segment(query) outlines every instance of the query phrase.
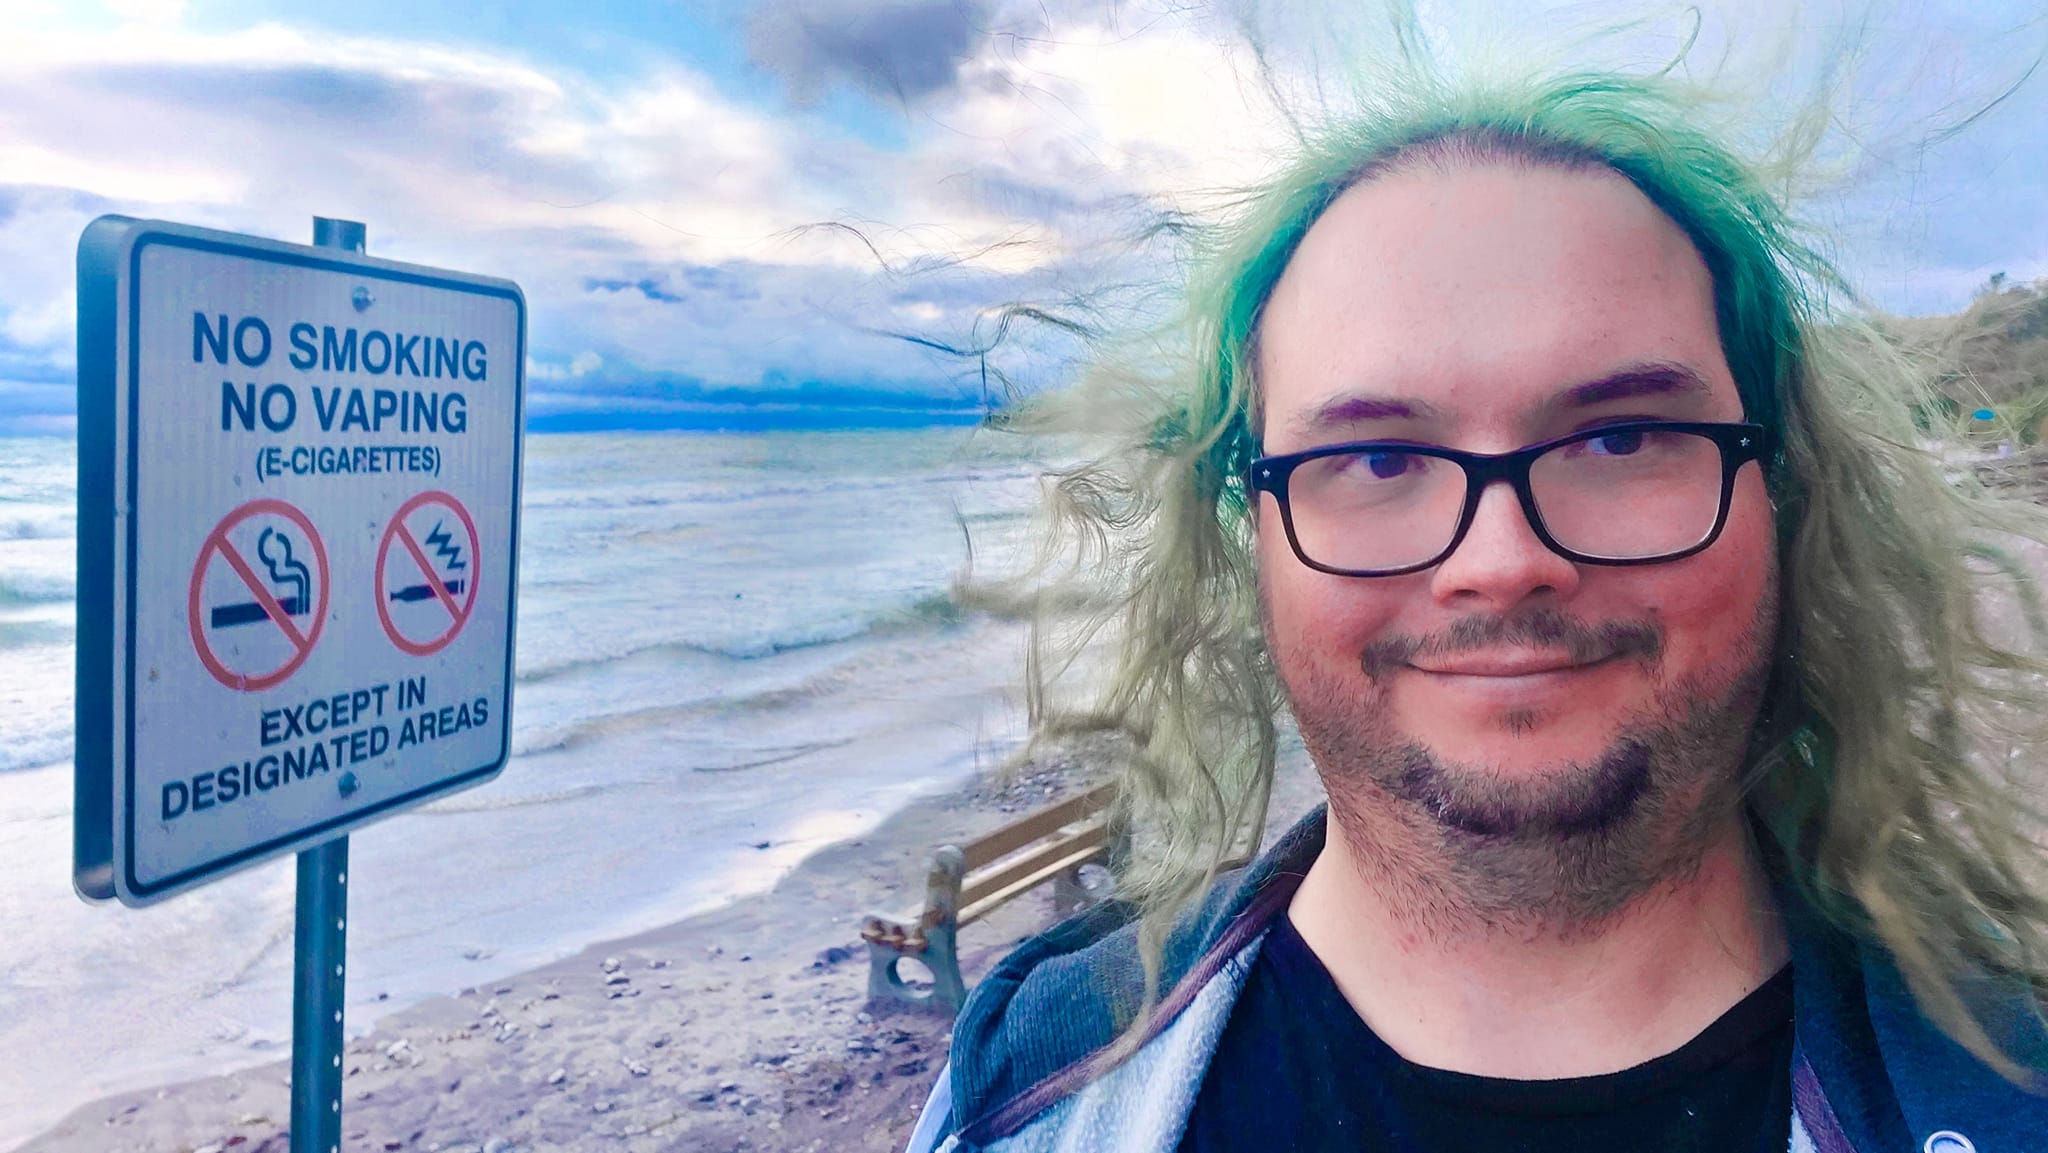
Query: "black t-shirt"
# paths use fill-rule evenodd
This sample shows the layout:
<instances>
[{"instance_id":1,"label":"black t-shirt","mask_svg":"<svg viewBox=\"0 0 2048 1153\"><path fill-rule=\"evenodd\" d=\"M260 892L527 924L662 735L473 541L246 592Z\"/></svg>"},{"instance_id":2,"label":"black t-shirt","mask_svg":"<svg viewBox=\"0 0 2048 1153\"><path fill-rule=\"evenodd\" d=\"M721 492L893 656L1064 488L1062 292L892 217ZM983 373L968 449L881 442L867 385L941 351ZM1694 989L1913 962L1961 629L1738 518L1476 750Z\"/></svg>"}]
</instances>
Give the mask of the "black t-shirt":
<instances>
[{"instance_id":1,"label":"black t-shirt","mask_svg":"<svg viewBox=\"0 0 2048 1153\"><path fill-rule=\"evenodd\" d=\"M1613 1074L1537 1081L1490 1078L1431 1068L1406 1061L1376 1036L1350 1007L1319 960L1283 915L1269 933L1219 1042L1179 1148L1182 1153L1268 1153L1280 1150L1350 1150L1365 1153L1535 1153L1634 1150L1782 1153L1789 1143L1792 1034L1792 974L1789 965L1679 1050Z\"/></svg>"}]
</instances>

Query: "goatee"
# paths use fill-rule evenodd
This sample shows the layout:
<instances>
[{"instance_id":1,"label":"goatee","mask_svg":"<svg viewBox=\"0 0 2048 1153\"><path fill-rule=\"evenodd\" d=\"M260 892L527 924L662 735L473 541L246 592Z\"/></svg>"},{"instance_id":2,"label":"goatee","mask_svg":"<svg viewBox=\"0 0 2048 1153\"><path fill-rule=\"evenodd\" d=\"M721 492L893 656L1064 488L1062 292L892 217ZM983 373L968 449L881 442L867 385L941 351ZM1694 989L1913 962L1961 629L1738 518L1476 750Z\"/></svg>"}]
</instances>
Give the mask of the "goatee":
<instances>
[{"instance_id":1,"label":"goatee","mask_svg":"<svg viewBox=\"0 0 2048 1153\"><path fill-rule=\"evenodd\" d=\"M1502 618L1472 618L1431 637L1386 639L1370 647L1361 662L1369 692L1361 701L1357 683L1280 666L1299 730L1329 793L1332 819L1340 823L1369 880L1420 929L1435 935L1482 930L1575 937L1594 932L1630 902L1662 883L1688 876L1740 806L1740 771L1766 686L1776 622L1776 599L1768 597L1731 658L1720 667L1660 688L1642 713L1625 719L1608 745L1593 758L1510 775L1490 766L1450 761L1394 726L1382 682L1417 652L1446 653L1516 643L1563 647L1578 660L1634 660L1654 682L1661 679L1662 632L1650 621L1587 626L1551 610Z\"/></svg>"}]
</instances>

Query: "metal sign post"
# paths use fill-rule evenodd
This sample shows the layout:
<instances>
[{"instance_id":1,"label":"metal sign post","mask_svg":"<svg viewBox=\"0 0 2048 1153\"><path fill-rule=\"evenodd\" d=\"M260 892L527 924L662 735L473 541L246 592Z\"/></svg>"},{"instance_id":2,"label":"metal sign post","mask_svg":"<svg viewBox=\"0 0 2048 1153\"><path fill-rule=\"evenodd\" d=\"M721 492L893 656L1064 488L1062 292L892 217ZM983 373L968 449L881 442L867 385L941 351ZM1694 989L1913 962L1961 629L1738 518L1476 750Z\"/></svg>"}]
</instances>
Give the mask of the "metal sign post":
<instances>
[{"instance_id":1,"label":"metal sign post","mask_svg":"<svg viewBox=\"0 0 2048 1153\"><path fill-rule=\"evenodd\" d=\"M339 1153L343 1070L348 842L346 835L297 854L294 950L293 1030L290 1123L292 1153ZM314 217L314 245L363 253L366 249L366 226L358 222Z\"/></svg>"},{"instance_id":2,"label":"metal sign post","mask_svg":"<svg viewBox=\"0 0 2048 1153\"><path fill-rule=\"evenodd\" d=\"M346 897L348 838L344 836L297 855L297 879L290 1128L292 1153L338 1153L340 1147L345 963Z\"/></svg>"}]
</instances>

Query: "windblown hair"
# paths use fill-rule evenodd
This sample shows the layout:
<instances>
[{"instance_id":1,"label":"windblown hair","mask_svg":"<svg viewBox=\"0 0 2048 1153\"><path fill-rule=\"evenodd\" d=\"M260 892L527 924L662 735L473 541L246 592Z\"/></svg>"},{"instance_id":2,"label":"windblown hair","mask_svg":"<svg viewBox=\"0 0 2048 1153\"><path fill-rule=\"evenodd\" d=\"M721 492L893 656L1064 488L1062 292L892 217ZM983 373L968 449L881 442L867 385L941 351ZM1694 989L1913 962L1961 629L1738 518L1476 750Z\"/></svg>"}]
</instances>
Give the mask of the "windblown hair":
<instances>
[{"instance_id":1,"label":"windblown hair","mask_svg":"<svg viewBox=\"0 0 2048 1153\"><path fill-rule=\"evenodd\" d=\"M1037 615L1031 670L1036 731L1043 739L1108 730L1130 747L1125 791L1144 835L1120 885L1140 903L1150 1011L1165 937L1175 918L1263 828L1285 706L1261 630L1246 466L1261 450L1256 352L1261 310L1306 231L1344 190L1401 166L1475 160L1614 171L1627 178L1687 233L1711 273L1720 339L1748 418L1770 428L1778 448L1764 472L1777 517L1782 616L1765 703L1742 770L1745 802L1782 854L1797 890L1833 923L1891 952L1927 1016L2006 1077L2023 1079L1961 993L1988 975L2048 991L2048 911L2038 773L2048 722L2039 581L2048 516L1944 463L1949 429L1928 424L1928 387L1939 371L1886 342L1825 255L1789 215L1786 176L1814 142L1796 133L1748 156L1705 128L1697 94L1669 75L1559 74L1510 82L1405 78L1334 123L1306 130L1277 176L1236 199L1218 226L1190 230L1177 317L1102 350L1076 384L1024 408L1016 427L1085 438L1086 452L1048 482L1043 550L1026 586ZM1072 690L1090 650L1107 663Z\"/></svg>"}]
</instances>

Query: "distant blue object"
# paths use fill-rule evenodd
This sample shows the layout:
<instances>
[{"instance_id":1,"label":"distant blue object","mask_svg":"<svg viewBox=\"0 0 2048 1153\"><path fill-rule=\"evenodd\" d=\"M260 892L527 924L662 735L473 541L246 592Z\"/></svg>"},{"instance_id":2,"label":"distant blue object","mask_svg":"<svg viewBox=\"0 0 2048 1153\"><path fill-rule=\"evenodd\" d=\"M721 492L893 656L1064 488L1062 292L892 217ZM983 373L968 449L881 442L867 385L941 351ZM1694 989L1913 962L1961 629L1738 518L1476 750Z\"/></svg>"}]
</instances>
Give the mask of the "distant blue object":
<instances>
[{"instance_id":1,"label":"distant blue object","mask_svg":"<svg viewBox=\"0 0 2048 1153\"><path fill-rule=\"evenodd\" d=\"M1992 409L1984 408L1975 411L1972 415L1974 419L1982 421L1989 421L1995 419L1995 414Z\"/></svg>"}]
</instances>

